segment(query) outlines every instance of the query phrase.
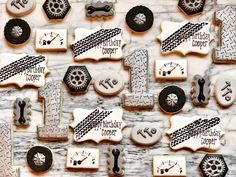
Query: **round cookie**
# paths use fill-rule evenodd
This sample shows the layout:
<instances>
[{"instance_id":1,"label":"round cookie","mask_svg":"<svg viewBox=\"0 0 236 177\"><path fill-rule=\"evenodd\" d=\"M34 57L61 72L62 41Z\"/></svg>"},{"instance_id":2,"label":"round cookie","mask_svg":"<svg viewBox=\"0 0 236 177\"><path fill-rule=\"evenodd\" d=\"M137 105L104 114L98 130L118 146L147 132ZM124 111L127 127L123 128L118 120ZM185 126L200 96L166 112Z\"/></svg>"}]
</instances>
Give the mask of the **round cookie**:
<instances>
[{"instance_id":1,"label":"round cookie","mask_svg":"<svg viewBox=\"0 0 236 177\"><path fill-rule=\"evenodd\" d=\"M14 16L16 16L21 17L19 16L24 16L30 13L35 9L36 5L36 4L35 0L8 0L6 4L6 8L8 12Z\"/></svg>"},{"instance_id":2,"label":"round cookie","mask_svg":"<svg viewBox=\"0 0 236 177\"><path fill-rule=\"evenodd\" d=\"M169 86L165 88L160 92L158 99L159 107L165 112L170 114L174 114L180 111L183 107L186 101L186 98L184 90L179 87L175 86Z\"/></svg>"},{"instance_id":3,"label":"round cookie","mask_svg":"<svg viewBox=\"0 0 236 177\"><path fill-rule=\"evenodd\" d=\"M52 151L48 148L44 146L34 146L28 151L27 156L27 161L30 168L35 171L39 172L43 172L49 170L53 162L53 155Z\"/></svg>"},{"instance_id":4,"label":"round cookie","mask_svg":"<svg viewBox=\"0 0 236 177\"><path fill-rule=\"evenodd\" d=\"M129 10L129 11L126 15L126 22L129 27L134 31L138 32L142 32L146 31L152 27L154 19L152 11L148 8L144 6L136 6Z\"/></svg>"},{"instance_id":5,"label":"round cookie","mask_svg":"<svg viewBox=\"0 0 236 177\"><path fill-rule=\"evenodd\" d=\"M94 84L94 88L99 94L107 96L113 96L118 94L124 87L124 83L123 79L119 74L115 73L103 73L98 76L97 76L95 81Z\"/></svg>"},{"instance_id":6,"label":"round cookie","mask_svg":"<svg viewBox=\"0 0 236 177\"><path fill-rule=\"evenodd\" d=\"M142 145L152 145L158 142L162 137L162 132L159 127L156 123L143 123L143 122L136 125L132 128L131 135L131 139L136 143Z\"/></svg>"},{"instance_id":7,"label":"round cookie","mask_svg":"<svg viewBox=\"0 0 236 177\"><path fill-rule=\"evenodd\" d=\"M7 41L11 43L12 44L21 44L25 42L29 39L31 32L31 30L29 24L25 21L24 20L15 18L16 19L12 19L7 22L4 29L4 35Z\"/></svg>"}]
</instances>

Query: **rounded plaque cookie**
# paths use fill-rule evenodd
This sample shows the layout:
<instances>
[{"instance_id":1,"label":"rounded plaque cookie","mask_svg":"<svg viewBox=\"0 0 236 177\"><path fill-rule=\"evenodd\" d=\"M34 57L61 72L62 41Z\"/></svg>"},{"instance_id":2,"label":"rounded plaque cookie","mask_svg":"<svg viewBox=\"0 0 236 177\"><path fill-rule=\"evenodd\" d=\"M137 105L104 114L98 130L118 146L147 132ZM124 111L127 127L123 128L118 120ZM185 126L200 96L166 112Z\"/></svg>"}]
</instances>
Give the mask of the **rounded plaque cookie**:
<instances>
[{"instance_id":1,"label":"rounded plaque cookie","mask_svg":"<svg viewBox=\"0 0 236 177\"><path fill-rule=\"evenodd\" d=\"M52 151L48 148L44 146L34 146L28 151L27 156L27 161L30 168L35 171L39 172L43 172L49 170L53 162L53 155Z\"/></svg>"}]
</instances>

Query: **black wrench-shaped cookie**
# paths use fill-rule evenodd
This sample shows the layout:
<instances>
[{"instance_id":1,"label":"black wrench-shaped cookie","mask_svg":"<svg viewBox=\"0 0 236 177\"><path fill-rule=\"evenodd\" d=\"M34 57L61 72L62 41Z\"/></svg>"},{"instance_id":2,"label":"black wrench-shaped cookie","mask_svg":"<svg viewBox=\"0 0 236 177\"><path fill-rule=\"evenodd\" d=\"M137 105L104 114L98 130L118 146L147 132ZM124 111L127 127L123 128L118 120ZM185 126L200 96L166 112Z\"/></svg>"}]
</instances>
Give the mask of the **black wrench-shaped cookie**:
<instances>
[{"instance_id":1,"label":"black wrench-shaped cookie","mask_svg":"<svg viewBox=\"0 0 236 177\"><path fill-rule=\"evenodd\" d=\"M108 161L107 159L108 167L108 173L111 175L120 176L124 175L125 171L124 165L125 161L125 156L124 149L122 147L118 146L113 146L113 145L108 148Z\"/></svg>"},{"instance_id":2,"label":"black wrench-shaped cookie","mask_svg":"<svg viewBox=\"0 0 236 177\"><path fill-rule=\"evenodd\" d=\"M204 106L208 104L210 97L210 80L208 76L205 76L203 77L199 75L195 75L192 82L191 96L193 104L197 106Z\"/></svg>"},{"instance_id":3,"label":"black wrench-shaped cookie","mask_svg":"<svg viewBox=\"0 0 236 177\"><path fill-rule=\"evenodd\" d=\"M89 6L87 9L88 13L91 14L94 12L99 11L109 12L111 9L112 8L108 5L106 5L102 7Z\"/></svg>"},{"instance_id":4,"label":"black wrench-shaped cookie","mask_svg":"<svg viewBox=\"0 0 236 177\"><path fill-rule=\"evenodd\" d=\"M18 121L21 125L24 124L25 124L26 120L24 116L24 111L26 104L27 103L23 100L24 101L20 101L18 104L18 105L20 108L20 119L19 117Z\"/></svg>"},{"instance_id":5,"label":"black wrench-shaped cookie","mask_svg":"<svg viewBox=\"0 0 236 177\"><path fill-rule=\"evenodd\" d=\"M86 11L86 16L89 17L104 17L113 16L114 14L114 7L112 2L103 2L99 1L95 3L93 3L93 2L89 4L88 3L85 7Z\"/></svg>"}]
</instances>

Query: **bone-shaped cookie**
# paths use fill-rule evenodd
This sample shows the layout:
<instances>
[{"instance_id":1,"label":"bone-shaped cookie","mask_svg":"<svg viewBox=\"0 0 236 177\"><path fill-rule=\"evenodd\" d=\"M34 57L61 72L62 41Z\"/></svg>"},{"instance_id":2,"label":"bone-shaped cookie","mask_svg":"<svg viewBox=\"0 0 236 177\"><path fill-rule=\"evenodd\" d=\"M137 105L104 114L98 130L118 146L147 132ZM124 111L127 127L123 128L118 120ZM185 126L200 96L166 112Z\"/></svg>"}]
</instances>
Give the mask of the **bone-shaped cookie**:
<instances>
[{"instance_id":1,"label":"bone-shaped cookie","mask_svg":"<svg viewBox=\"0 0 236 177\"><path fill-rule=\"evenodd\" d=\"M210 80L208 76L205 76L203 77L199 75L195 75L192 82L191 96L193 104L197 106L203 105L203 106L208 104L210 97Z\"/></svg>"},{"instance_id":2,"label":"bone-shaped cookie","mask_svg":"<svg viewBox=\"0 0 236 177\"><path fill-rule=\"evenodd\" d=\"M29 98L25 98L22 100L21 98L17 98L14 103L14 123L16 126L25 125L29 125L30 118L31 114L31 102Z\"/></svg>"},{"instance_id":3,"label":"bone-shaped cookie","mask_svg":"<svg viewBox=\"0 0 236 177\"><path fill-rule=\"evenodd\" d=\"M93 2L89 4L88 4L85 6L86 10L86 16L89 17L100 17L105 16L105 17L109 16L113 16L114 15L114 11L113 4L112 2L103 2L99 1L95 3Z\"/></svg>"},{"instance_id":4,"label":"bone-shaped cookie","mask_svg":"<svg viewBox=\"0 0 236 177\"><path fill-rule=\"evenodd\" d=\"M120 176L124 175L125 171L124 162L125 164L125 156L124 149L122 147L118 146L113 146L113 145L108 148L108 161L107 159L108 167L108 173L111 175L115 175Z\"/></svg>"}]
</instances>

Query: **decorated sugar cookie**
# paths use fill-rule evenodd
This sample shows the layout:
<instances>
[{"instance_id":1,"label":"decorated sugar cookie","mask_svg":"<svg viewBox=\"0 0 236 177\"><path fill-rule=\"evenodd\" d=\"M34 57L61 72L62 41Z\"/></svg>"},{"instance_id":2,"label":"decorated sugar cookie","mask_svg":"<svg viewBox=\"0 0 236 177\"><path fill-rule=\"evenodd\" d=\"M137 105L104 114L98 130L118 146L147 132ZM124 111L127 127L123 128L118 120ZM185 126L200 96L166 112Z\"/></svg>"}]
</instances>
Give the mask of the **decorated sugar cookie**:
<instances>
[{"instance_id":1,"label":"decorated sugar cookie","mask_svg":"<svg viewBox=\"0 0 236 177\"><path fill-rule=\"evenodd\" d=\"M65 18L65 17L69 11L71 7L68 0L45 0L45 1L43 5L43 9L45 12L47 16L50 20L61 20Z\"/></svg>"},{"instance_id":2,"label":"decorated sugar cookie","mask_svg":"<svg viewBox=\"0 0 236 177\"><path fill-rule=\"evenodd\" d=\"M198 14L202 12L205 5L205 0L179 0L178 5L178 6L185 14L190 15L194 15Z\"/></svg>"},{"instance_id":3,"label":"decorated sugar cookie","mask_svg":"<svg viewBox=\"0 0 236 177\"><path fill-rule=\"evenodd\" d=\"M102 29L101 27L97 27L97 28L91 30L89 29L79 28L75 29L75 40L73 41L71 45L74 53L74 57L75 61L78 61L86 59L92 59L96 60L105 59L118 60L122 58L123 56L122 48L125 44L124 40L123 40L121 35L122 31L120 28L106 29Z\"/></svg>"},{"instance_id":4,"label":"decorated sugar cookie","mask_svg":"<svg viewBox=\"0 0 236 177\"><path fill-rule=\"evenodd\" d=\"M122 119L123 111L122 109L118 109L106 110L99 108L93 109L95 110L90 110L78 108L73 111L74 121L70 126L74 129L74 140L77 142L81 142L89 140L91 140L97 143L98 143L103 140L107 140L115 142L118 142L122 140L122 130L126 125L123 121Z\"/></svg>"},{"instance_id":5,"label":"decorated sugar cookie","mask_svg":"<svg viewBox=\"0 0 236 177\"><path fill-rule=\"evenodd\" d=\"M88 4L87 3L85 7L86 11L86 16L89 17L106 17L113 16L114 14L114 7L113 2L109 2L105 1L106 2L100 1L95 2L97 3L93 2L92 2Z\"/></svg>"},{"instance_id":6,"label":"decorated sugar cookie","mask_svg":"<svg viewBox=\"0 0 236 177\"><path fill-rule=\"evenodd\" d=\"M9 13L15 16L22 16L26 15L30 13L34 10L36 5L36 1L34 0L8 0L6 4L6 8Z\"/></svg>"},{"instance_id":7,"label":"decorated sugar cookie","mask_svg":"<svg viewBox=\"0 0 236 177\"><path fill-rule=\"evenodd\" d=\"M65 29L37 29L36 33L35 46L36 50L41 51L66 51L67 49L67 30Z\"/></svg>"},{"instance_id":8,"label":"decorated sugar cookie","mask_svg":"<svg viewBox=\"0 0 236 177\"><path fill-rule=\"evenodd\" d=\"M12 138L12 128L10 124L7 124L3 123L5 124L0 124L0 176L3 177L20 177L20 169L21 168L12 166L13 157L12 148L13 143Z\"/></svg>"},{"instance_id":9,"label":"decorated sugar cookie","mask_svg":"<svg viewBox=\"0 0 236 177\"><path fill-rule=\"evenodd\" d=\"M29 125L29 123L31 115L31 102L29 98L27 97L22 100L21 98L17 98L14 103L14 124L17 126L21 126L21 125L25 126Z\"/></svg>"},{"instance_id":10,"label":"decorated sugar cookie","mask_svg":"<svg viewBox=\"0 0 236 177\"><path fill-rule=\"evenodd\" d=\"M203 175L203 177L225 177L227 173L228 169L228 168L223 156L220 154L206 154L202 161L201 162L199 166L200 169Z\"/></svg>"},{"instance_id":11,"label":"decorated sugar cookie","mask_svg":"<svg viewBox=\"0 0 236 177\"><path fill-rule=\"evenodd\" d=\"M215 20L219 25L220 30L219 31L219 47L215 48L213 52L213 59L214 63L235 63L236 61L236 34L235 25L231 25L236 23L236 6L226 6L225 8L216 12L215 13Z\"/></svg>"},{"instance_id":12,"label":"decorated sugar cookie","mask_svg":"<svg viewBox=\"0 0 236 177\"><path fill-rule=\"evenodd\" d=\"M229 76L225 76L218 78L218 79L215 84L215 96L218 103L223 107L228 107L232 105L235 101L236 97L236 88L235 90L236 83L235 79Z\"/></svg>"},{"instance_id":13,"label":"decorated sugar cookie","mask_svg":"<svg viewBox=\"0 0 236 177\"><path fill-rule=\"evenodd\" d=\"M91 83L92 79L92 78L86 66L69 66L66 72L63 80L70 91L74 93L83 93L87 92L88 89Z\"/></svg>"},{"instance_id":14,"label":"decorated sugar cookie","mask_svg":"<svg viewBox=\"0 0 236 177\"><path fill-rule=\"evenodd\" d=\"M40 87L44 86L45 82L45 75L50 72L47 68L47 59L45 56L41 55L16 54L5 53L1 53L3 54L0 54L0 73L1 77L0 82L0 86L3 85L7 85L12 84L19 85L17 86L22 87L26 85L30 85L36 87Z\"/></svg>"},{"instance_id":15,"label":"decorated sugar cookie","mask_svg":"<svg viewBox=\"0 0 236 177\"><path fill-rule=\"evenodd\" d=\"M52 165L53 161L53 153L48 147L44 146L33 146L27 153L27 162L29 166L33 171L40 172L44 172L50 169Z\"/></svg>"},{"instance_id":16,"label":"decorated sugar cookie","mask_svg":"<svg viewBox=\"0 0 236 177\"><path fill-rule=\"evenodd\" d=\"M134 126L131 132L131 139L136 143L142 145L152 145L158 142L162 137L162 132L159 127L156 123L149 123L141 122L143 123L138 123L138 124Z\"/></svg>"},{"instance_id":17,"label":"decorated sugar cookie","mask_svg":"<svg viewBox=\"0 0 236 177\"><path fill-rule=\"evenodd\" d=\"M204 106L208 104L209 103L210 95L210 78L207 76L201 77L203 76L197 75L195 75L192 82L191 94L191 98L194 105L199 106Z\"/></svg>"},{"instance_id":18,"label":"decorated sugar cookie","mask_svg":"<svg viewBox=\"0 0 236 177\"><path fill-rule=\"evenodd\" d=\"M69 148L67 152L67 161L66 166L67 168L82 169L98 169L99 167L99 149L91 148Z\"/></svg>"},{"instance_id":19,"label":"decorated sugar cookie","mask_svg":"<svg viewBox=\"0 0 236 177\"><path fill-rule=\"evenodd\" d=\"M223 134L224 136L224 133L221 129L220 125L221 119L218 117L207 118L203 118L198 116L190 117L177 116L173 116L171 119L171 127L167 132L167 134L169 134L171 139L170 144L170 148L174 150L177 150L183 148L188 148L194 151L195 151L199 149L210 151L214 151L219 149L220 147L220 139Z\"/></svg>"},{"instance_id":20,"label":"decorated sugar cookie","mask_svg":"<svg viewBox=\"0 0 236 177\"><path fill-rule=\"evenodd\" d=\"M58 140L67 140L68 138L68 126L60 125L61 114L62 110L62 99L61 82L59 81L48 82L43 88L42 86L39 90L39 98L43 99L44 101L44 125L42 126L38 126L37 128L38 134L38 138L41 140L49 140L53 141Z\"/></svg>"},{"instance_id":21,"label":"decorated sugar cookie","mask_svg":"<svg viewBox=\"0 0 236 177\"><path fill-rule=\"evenodd\" d=\"M185 60L156 60L155 65L156 65L155 72L156 79L163 80L185 80L187 77L187 60L183 59Z\"/></svg>"},{"instance_id":22,"label":"decorated sugar cookie","mask_svg":"<svg viewBox=\"0 0 236 177\"><path fill-rule=\"evenodd\" d=\"M118 176L123 176L125 173L125 155L123 147L119 146L110 145L108 149L108 161L107 159L108 167L108 173L109 175Z\"/></svg>"},{"instance_id":23,"label":"decorated sugar cookie","mask_svg":"<svg viewBox=\"0 0 236 177\"><path fill-rule=\"evenodd\" d=\"M176 156L166 155L164 156L154 156L153 159L153 176L156 177L163 176L172 177L176 176L177 177L182 177L187 175L186 168L186 158L183 156Z\"/></svg>"},{"instance_id":24,"label":"decorated sugar cookie","mask_svg":"<svg viewBox=\"0 0 236 177\"><path fill-rule=\"evenodd\" d=\"M128 93L124 94L124 107L134 109L138 109L153 108L154 104L154 96L152 93L148 93L149 81L149 68L148 55L148 51L143 49L139 50L136 50L129 55L124 58L124 66L130 68L130 87L131 93Z\"/></svg>"},{"instance_id":25,"label":"decorated sugar cookie","mask_svg":"<svg viewBox=\"0 0 236 177\"><path fill-rule=\"evenodd\" d=\"M121 91L122 91L124 87L124 83L123 79L119 74L115 73L102 73L97 76L95 81L94 84L94 89L99 93L102 95L108 96L112 96L116 95Z\"/></svg>"},{"instance_id":26,"label":"decorated sugar cookie","mask_svg":"<svg viewBox=\"0 0 236 177\"><path fill-rule=\"evenodd\" d=\"M191 53L208 54L210 49L210 43L213 38L213 37L210 33L210 23L208 22L190 22L186 21L182 22L171 22L165 21L161 23L161 27L162 33L157 37L161 42L161 52L164 54L168 54L174 52L178 52L184 55Z\"/></svg>"}]
</instances>

